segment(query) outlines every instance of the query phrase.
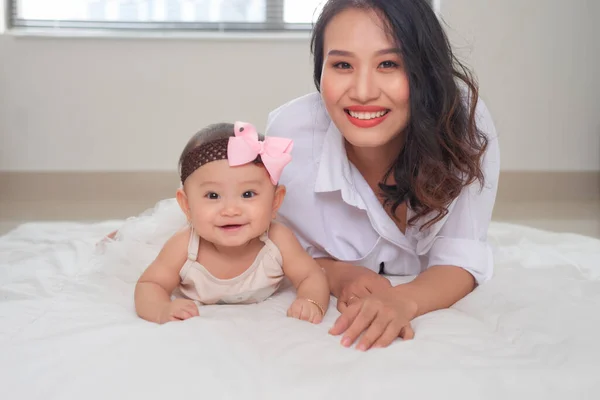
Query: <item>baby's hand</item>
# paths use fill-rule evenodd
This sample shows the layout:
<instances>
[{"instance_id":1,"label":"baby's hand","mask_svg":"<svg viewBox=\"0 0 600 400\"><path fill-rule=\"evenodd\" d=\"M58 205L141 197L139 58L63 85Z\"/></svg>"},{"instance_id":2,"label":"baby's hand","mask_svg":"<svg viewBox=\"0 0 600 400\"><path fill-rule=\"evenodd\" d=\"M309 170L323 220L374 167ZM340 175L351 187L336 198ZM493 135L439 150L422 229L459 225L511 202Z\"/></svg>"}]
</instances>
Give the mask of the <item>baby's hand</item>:
<instances>
[{"instance_id":1,"label":"baby's hand","mask_svg":"<svg viewBox=\"0 0 600 400\"><path fill-rule=\"evenodd\" d=\"M190 300L184 299L175 299L168 304L164 306L160 313L159 319L159 323L162 324L173 321L185 320L190 318L199 316L198 308L194 302Z\"/></svg>"},{"instance_id":2,"label":"baby's hand","mask_svg":"<svg viewBox=\"0 0 600 400\"><path fill-rule=\"evenodd\" d=\"M319 324L322 321L323 317L321 310L317 305L303 298L297 298L292 304L288 310L287 316L310 322L315 324Z\"/></svg>"}]
</instances>

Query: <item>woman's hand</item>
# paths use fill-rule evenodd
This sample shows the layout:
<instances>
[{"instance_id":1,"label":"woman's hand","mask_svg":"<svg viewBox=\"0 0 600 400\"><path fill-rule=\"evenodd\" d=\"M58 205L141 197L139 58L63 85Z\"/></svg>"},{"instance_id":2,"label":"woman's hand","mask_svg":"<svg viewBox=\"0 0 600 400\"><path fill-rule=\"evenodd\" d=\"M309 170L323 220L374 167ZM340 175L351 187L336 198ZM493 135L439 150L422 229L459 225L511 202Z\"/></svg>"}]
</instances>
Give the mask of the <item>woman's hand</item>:
<instances>
[{"instance_id":1,"label":"woman's hand","mask_svg":"<svg viewBox=\"0 0 600 400\"><path fill-rule=\"evenodd\" d=\"M407 340L415 337L410 321L417 316L417 304L413 301L405 298L392 287L376 291L363 298L352 298L328 333L335 335L343 334L342 345L348 347L352 345L360 335L365 333L356 347L360 350L365 351L372 347L386 347L399 337Z\"/></svg>"},{"instance_id":2,"label":"woman's hand","mask_svg":"<svg viewBox=\"0 0 600 400\"><path fill-rule=\"evenodd\" d=\"M330 275L333 296L337 297L337 310L343 313L354 300L367 298L370 295L392 287L390 281L384 277L369 269L364 267L346 264L341 268L339 268L338 272Z\"/></svg>"}]
</instances>

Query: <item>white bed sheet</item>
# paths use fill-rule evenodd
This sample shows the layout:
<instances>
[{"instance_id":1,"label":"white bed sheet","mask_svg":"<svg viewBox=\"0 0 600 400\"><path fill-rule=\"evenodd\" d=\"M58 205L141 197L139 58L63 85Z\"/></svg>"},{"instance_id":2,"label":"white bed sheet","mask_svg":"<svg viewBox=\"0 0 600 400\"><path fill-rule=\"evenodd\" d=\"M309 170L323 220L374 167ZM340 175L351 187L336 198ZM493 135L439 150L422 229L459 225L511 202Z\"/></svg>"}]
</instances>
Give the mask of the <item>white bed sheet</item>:
<instances>
[{"instance_id":1,"label":"white bed sheet","mask_svg":"<svg viewBox=\"0 0 600 400\"><path fill-rule=\"evenodd\" d=\"M57 223L23 225L0 239L0 396L4 399L289 399L566 399L600 399L600 240L574 235L556 234L522 227L495 223L490 228L490 240L495 244L496 277L450 309L431 313L414 321L416 340L408 342L397 341L389 348L364 353L340 347L338 338L326 334L338 314L333 303L323 323L317 326L284 317L294 294L288 289L259 305L202 307L200 318L159 326L141 320L135 316L132 295L138 272L114 265L100 265L93 258L95 243L107 232L121 224L118 220L95 224Z\"/></svg>"}]
</instances>

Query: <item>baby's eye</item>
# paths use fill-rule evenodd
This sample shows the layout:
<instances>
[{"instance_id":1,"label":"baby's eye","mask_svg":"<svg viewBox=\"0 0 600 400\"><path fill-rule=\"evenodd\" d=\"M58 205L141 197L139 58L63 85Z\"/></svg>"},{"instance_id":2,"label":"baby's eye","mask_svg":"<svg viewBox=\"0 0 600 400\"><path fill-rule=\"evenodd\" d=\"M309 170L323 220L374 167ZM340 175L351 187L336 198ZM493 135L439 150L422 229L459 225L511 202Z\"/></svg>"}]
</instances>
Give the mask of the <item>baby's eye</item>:
<instances>
[{"instance_id":1,"label":"baby's eye","mask_svg":"<svg viewBox=\"0 0 600 400\"><path fill-rule=\"evenodd\" d=\"M255 196L257 194L253 191L247 191L243 193L243 198L251 198Z\"/></svg>"},{"instance_id":2,"label":"baby's eye","mask_svg":"<svg viewBox=\"0 0 600 400\"><path fill-rule=\"evenodd\" d=\"M216 193L212 192L208 192L205 196L207 198L213 200L219 199L219 195Z\"/></svg>"}]
</instances>

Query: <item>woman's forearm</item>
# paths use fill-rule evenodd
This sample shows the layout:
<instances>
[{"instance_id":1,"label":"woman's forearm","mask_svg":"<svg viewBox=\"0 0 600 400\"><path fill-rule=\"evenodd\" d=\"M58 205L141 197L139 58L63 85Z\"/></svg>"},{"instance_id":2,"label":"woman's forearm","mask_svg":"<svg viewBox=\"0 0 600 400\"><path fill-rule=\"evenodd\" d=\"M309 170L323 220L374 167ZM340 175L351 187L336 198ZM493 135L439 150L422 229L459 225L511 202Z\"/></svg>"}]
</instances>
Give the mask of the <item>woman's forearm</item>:
<instances>
[{"instance_id":1,"label":"woman's forearm","mask_svg":"<svg viewBox=\"0 0 600 400\"><path fill-rule=\"evenodd\" d=\"M462 268L451 266L435 266L428 269L419 275L411 282L399 285L394 288L395 291L415 303L417 311L415 317L437 310L447 308L451 306L471 292L475 287L475 280L471 274Z\"/></svg>"}]
</instances>

